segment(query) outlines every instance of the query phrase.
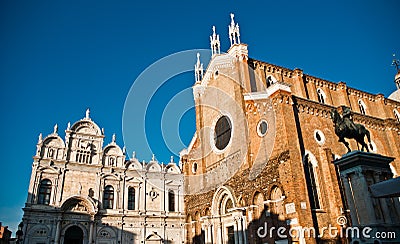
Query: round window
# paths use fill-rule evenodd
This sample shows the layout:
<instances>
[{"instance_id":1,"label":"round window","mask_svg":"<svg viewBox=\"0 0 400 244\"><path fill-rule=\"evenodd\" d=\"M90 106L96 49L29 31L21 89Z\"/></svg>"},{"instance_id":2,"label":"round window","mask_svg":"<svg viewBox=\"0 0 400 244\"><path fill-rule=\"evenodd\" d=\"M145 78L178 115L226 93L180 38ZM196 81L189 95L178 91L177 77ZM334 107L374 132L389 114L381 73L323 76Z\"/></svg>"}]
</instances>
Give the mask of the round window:
<instances>
[{"instance_id":1,"label":"round window","mask_svg":"<svg viewBox=\"0 0 400 244\"><path fill-rule=\"evenodd\" d=\"M265 120L261 120L258 124L258 128L257 129L258 135L262 137L265 136L268 130L268 125L266 121Z\"/></svg>"},{"instance_id":2,"label":"round window","mask_svg":"<svg viewBox=\"0 0 400 244\"><path fill-rule=\"evenodd\" d=\"M228 117L226 116L221 116L223 117L219 118L215 126L214 133L214 142L217 149L222 150L229 144L231 136L232 129L231 127L231 123Z\"/></svg>"},{"instance_id":3,"label":"round window","mask_svg":"<svg viewBox=\"0 0 400 244\"><path fill-rule=\"evenodd\" d=\"M323 145L325 142L325 136L322 131L318 130L315 130L314 133L314 138L319 145Z\"/></svg>"}]
</instances>

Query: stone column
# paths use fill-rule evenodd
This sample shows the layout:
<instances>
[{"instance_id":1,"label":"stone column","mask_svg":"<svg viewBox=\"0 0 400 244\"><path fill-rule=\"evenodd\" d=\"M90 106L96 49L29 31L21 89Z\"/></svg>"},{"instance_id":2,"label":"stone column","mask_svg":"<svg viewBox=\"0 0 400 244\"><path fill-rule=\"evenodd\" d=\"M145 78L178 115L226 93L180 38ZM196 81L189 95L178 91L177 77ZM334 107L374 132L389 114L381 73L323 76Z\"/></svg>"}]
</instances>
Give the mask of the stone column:
<instances>
[{"instance_id":1,"label":"stone column","mask_svg":"<svg viewBox=\"0 0 400 244\"><path fill-rule=\"evenodd\" d=\"M246 230L247 232L246 228L247 222L245 214L243 217L242 215L242 220L241 222L242 226L243 240L243 244L247 244L247 237Z\"/></svg>"},{"instance_id":2,"label":"stone column","mask_svg":"<svg viewBox=\"0 0 400 244\"><path fill-rule=\"evenodd\" d=\"M141 189L139 184L138 186L136 186L134 187L135 191L135 201L134 210L140 210L140 191Z\"/></svg>"},{"instance_id":3,"label":"stone column","mask_svg":"<svg viewBox=\"0 0 400 244\"><path fill-rule=\"evenodd\" d=\"M93 242L93 235L94 225L94 221L90 221L89 234L89 239L88 237L89 241L89 244L92 244Z\"/></svg>"},{"instance_id":4,"label":"stone column","mask_svg":"<svg viewBox=\"0 0 400 244\"><path fill-rule=\"evenodd\" d=\"M213 242L213 225L210 223L208 227L208 236L209 244L212 244Z\"/></svg>"},{"instance_id":5,"label":"stone column","mask_svg":"<svg viewBox=\"0 0 400 244\"><path fill-rule=\"evenodd\" d=\"M390 212L387 205L387 201L386 198L379 198L379 203L380 203L384 218L384 223L388 224L393 222L392 221L392 220ZM376 183L380 182L380 174L378 172L374 172L373 176L375 180L375 184Z\"/></svg>"},{"instance_id":6,"label":"stone column","mask_svg":"<svg viewBox=\"0 0 400 244\"><path fill-rule=\"evenodd\" d=\"M217 243L224 243L223 237L222 234L223 236L222 229L222 225L223 224L219 223L217 225Z\"/></svg>"},{"instance_id":7,"label":"stone column","mask_svg":"<svg viewBox=\"0 0 400 244\"><path fill-rule=\"evenodd\" d=\"M343 174L341 177L343 184L345 194L349 210L350 210L350 214L352 223L352 225L356 226L359 225L359 221L357 211L355 206L353 193L350 186L349 179L350 176L348 175L343 176Z\"/></svg>"},{"instance_id":8,"label":"stone column","mask_svg":"<svg viewBox=\"0 0 400 244\"><path fill-rule=\"evenodd\" d=\"M238 242L239 244L243 244L243 236L242 221L242 217L238 217L237 225L238 237Z\"/></svg>"},{"instance_id":9,"label":"stone column","mask_svg":"<svg viewBox=\"0 0 400 244\"><path fill-rule=\"evenodd\" d=\"M32 204L34 202L35 198L34 199L35 194L36 184L38 184L36 174L37 162L34 162L32 166L32 170L30 180L28 191L28 194L27 203Z\"/></svg>"},{"instance_id":10,"label":"stone column","mask_svg":"<svg viewBox=\"0 0 400 244\"><path fill-rule=\"evenodd\" d=\"M397 215L393 216L394 218L394 222L396 223L400 223L400 198L398 197L393 197L392 200L394 207L395 211L396 209Z\"/></svg>"},{"instance_id":11,"label":"stone column","mask_svg":"<svg viewBox=\"0 0 400 244\"><path fill-rule=\"evenodd\" d=\"M207 223L203 224L202 228L205 230L204 236L205 240L204 240L206 244L210 243L209 242L209 225L210 224Z\"/></svg>"},{"instance_id":12,"label":"stone column","mask_svg":"<svg viewBox=\"0 0 400 244\"><path fill-rule=\"evenodd\" d=\"M59 244L60 238L61 222L61 220L57 220L56 230L55 239L55 244Z\"/></svg>"},{"instance_id":13,"label":"stone column","mask_svg":"<svg viewBox=\"0 0 400 244\"><path fill-rule=\"evenodd\" d=\"M358 185L360 188L358 192L359 192L359 197L356 199L362 200L357 203L360 207L362 201L364 202L363 204L365 207L365 213L359 213L366 216L365 221L361 221L364 223L360 223L361 225L368 224L372 224L377 222L375 215L375 211L373 206L372 203L371 195L370 195L368 187L367 182L363 173L363 171L356 171L356 175L358 176Z\"/></svg>"},{"instance_id":14,"label":"stone column","mask_svg":"<svg viewBox=\"0 0 400 244\"><path fill-rule=\"evenodd\" d=\"M234 222L234 227L233 225L234 229L234 239L235 243L239 243L238 236L238 227L237 229L238 222L236 219Z\"/></svg>"}]
</instances>

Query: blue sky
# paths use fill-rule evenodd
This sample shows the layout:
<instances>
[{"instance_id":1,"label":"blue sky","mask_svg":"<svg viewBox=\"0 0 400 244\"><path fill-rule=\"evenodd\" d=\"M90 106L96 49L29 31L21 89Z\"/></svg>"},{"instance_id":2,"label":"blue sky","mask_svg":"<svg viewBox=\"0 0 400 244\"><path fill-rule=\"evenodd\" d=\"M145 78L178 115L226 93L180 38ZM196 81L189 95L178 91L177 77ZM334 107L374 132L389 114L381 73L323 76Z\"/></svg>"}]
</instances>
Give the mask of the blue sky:
<instances>
[{"instance_id":1,"label":"blue sky","mask_svg":"<svg viewBox=\"0 0 400 244\"><path fill-rule=\"evenodd\" d=\"M105 129L105 144L110 142L112 133L117 133L117 141L122 147L122 118L125 100L132 85L139 75L150 65L162 58L180 51L195 49L208 49L211 26L215 25L221 38L222 52L229 48L227 28L230 21L229 13L234 12L236 21L240 23L241 41L249 45L249 56L258 59L289 68L301 68L306 73L332 81L345 81L349 86L373 93L382 93L387 97L395 88L393 80L395 69L391 67L392 53L400 54L399 10L400 2L396 0L374 1L249 1L140 1L23 1L5 0L0 2L0 92L2 116L0 130L1 135L0 188L0 220L14 231L22 216L22 209L26 199L31 169L32 158L39 133L46 135L52 132L54 124L58 123L62 138L68 121L74 122L84 117L86 108L90 107L92 119ZM161 115L168 100L192 85L195 78L190 71L168 80L150 101L146 115L137 114L139 118L147 117L145 127L151 149L160 161L169 162L169 156L178 153L165 147L161 131ZM184 144L188 143L194 131L194 116L192 108L179 121L179 136ZM149 152L139 147L134 149L128 148L129 156L135 149L140 160L152 158ZM194 103L187 94L183 98L188 109ZM197 57L193 56L190 66L195 63Z\"/></svg>"}]
</instances>

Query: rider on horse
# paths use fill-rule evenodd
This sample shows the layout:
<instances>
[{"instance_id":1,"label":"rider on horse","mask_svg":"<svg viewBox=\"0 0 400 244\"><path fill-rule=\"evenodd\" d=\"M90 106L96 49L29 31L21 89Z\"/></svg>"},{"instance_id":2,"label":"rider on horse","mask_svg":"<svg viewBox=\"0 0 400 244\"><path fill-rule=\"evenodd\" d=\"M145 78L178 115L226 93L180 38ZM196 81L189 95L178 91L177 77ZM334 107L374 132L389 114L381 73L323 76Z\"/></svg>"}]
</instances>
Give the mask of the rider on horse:
<instances>
[{"instance_id":1,"label":"rider on horse","mask_svg":"<svg viewBox=\"0 0 400 244\"><path fill-rule=\"evenodd\" d=\"M351 139L355 139L358 143L362 145L361 151L365 148L367 152L369 151L368 146L364 139L366 136L369 144L371 143L370 132L363 125L359 124L355 124L351 116L351 110L347 107L342 107L342 117L335 108L331 110L331 117L333 121L335 129L335 133L339 138L339 142L343 142L350 153L351 149L348 143L345 138Z\"/></svg>"},{"instance_id":2,"label":"rider on horse","mask_svg":"<svg viewBox=\"0 0 400 244\"><path fill-rule=\"evenodd\" d=\"M353 121L353 120L350 108L346 107L343 107L342 115L344 122L348 128L352 131L356 131L358 129Z\"/></svg>"}]
</instances>

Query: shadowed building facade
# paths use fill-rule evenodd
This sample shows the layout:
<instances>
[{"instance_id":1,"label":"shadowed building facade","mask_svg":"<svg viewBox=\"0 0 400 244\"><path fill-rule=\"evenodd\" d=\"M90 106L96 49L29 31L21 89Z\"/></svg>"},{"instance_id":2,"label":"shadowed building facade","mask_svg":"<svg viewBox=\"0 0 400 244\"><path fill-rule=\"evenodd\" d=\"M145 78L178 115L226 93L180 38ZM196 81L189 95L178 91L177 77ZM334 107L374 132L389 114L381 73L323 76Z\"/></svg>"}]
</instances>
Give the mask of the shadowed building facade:
<instances>
[{"instance_id":1,"label":"shadowed building facade","mask_svg":"<svg viewBox=\"0 0 400 244\"><path fill-rule=\"evenodd\" d=\"M44 138L40 135L37 145L37 152L33 159L32 170L27 201L24 208L23 225L23 243L29 244L50 243L78 244L105 243L113 244L122 243L181 243L184 235L183 194L183 177L181 171L173 161L166 165L157 162L154 157L150 162L140 162L133 156L131 160L126 159L125 151L116 144L114 135L111 142L103 147L104 133L90 117L88 110L85 118L76 122L71 126L69 122L65 134L65 142L58 134L58 128L56 124L52 133Z\"/></svg>"},{"instance_id":2,"label":"shadowed building facade","mask_svg":"<svg viewBox=\"0 0 400 244\"><path fill-rule=\"evenodd\" d=\"M349 87L345 82L332 82L306 74L300 69L290 69L250 58L248 54L248 46L240 41L239 27L232 15L229 27L230 49L225 53L220 53L219 37L214 26L211 41L212 57L205 71L198 55L195 70L195 82L193 89L196 112L196 132L188 148L180 152L185 180L185 205L187 228L186 243L335 243L341 241L339 236L332 236L322 228L331 226L339 229L344 226L342 220L352 221L348 213L334 162L348 151L338 140L331 117L331 109L342 111L344 107L350 108L352 121L365 125L371 136L369 151L395 158L390 165L392 174L367 173L369 185L385 179L400 171L400 103L398 97L385 98L382 94L372 94ZM385 201L375 201L380 210L372 224L399 224L400 214L399 209L387 208ZM313 228L316 232L310 237L289 236L288 229L300 227ZM354 140L348 140L353 151L359 147ZM277 227L283 227L280 235ZM397 85L400 73L395 78Z\"/></svg>"}]
</instances>

